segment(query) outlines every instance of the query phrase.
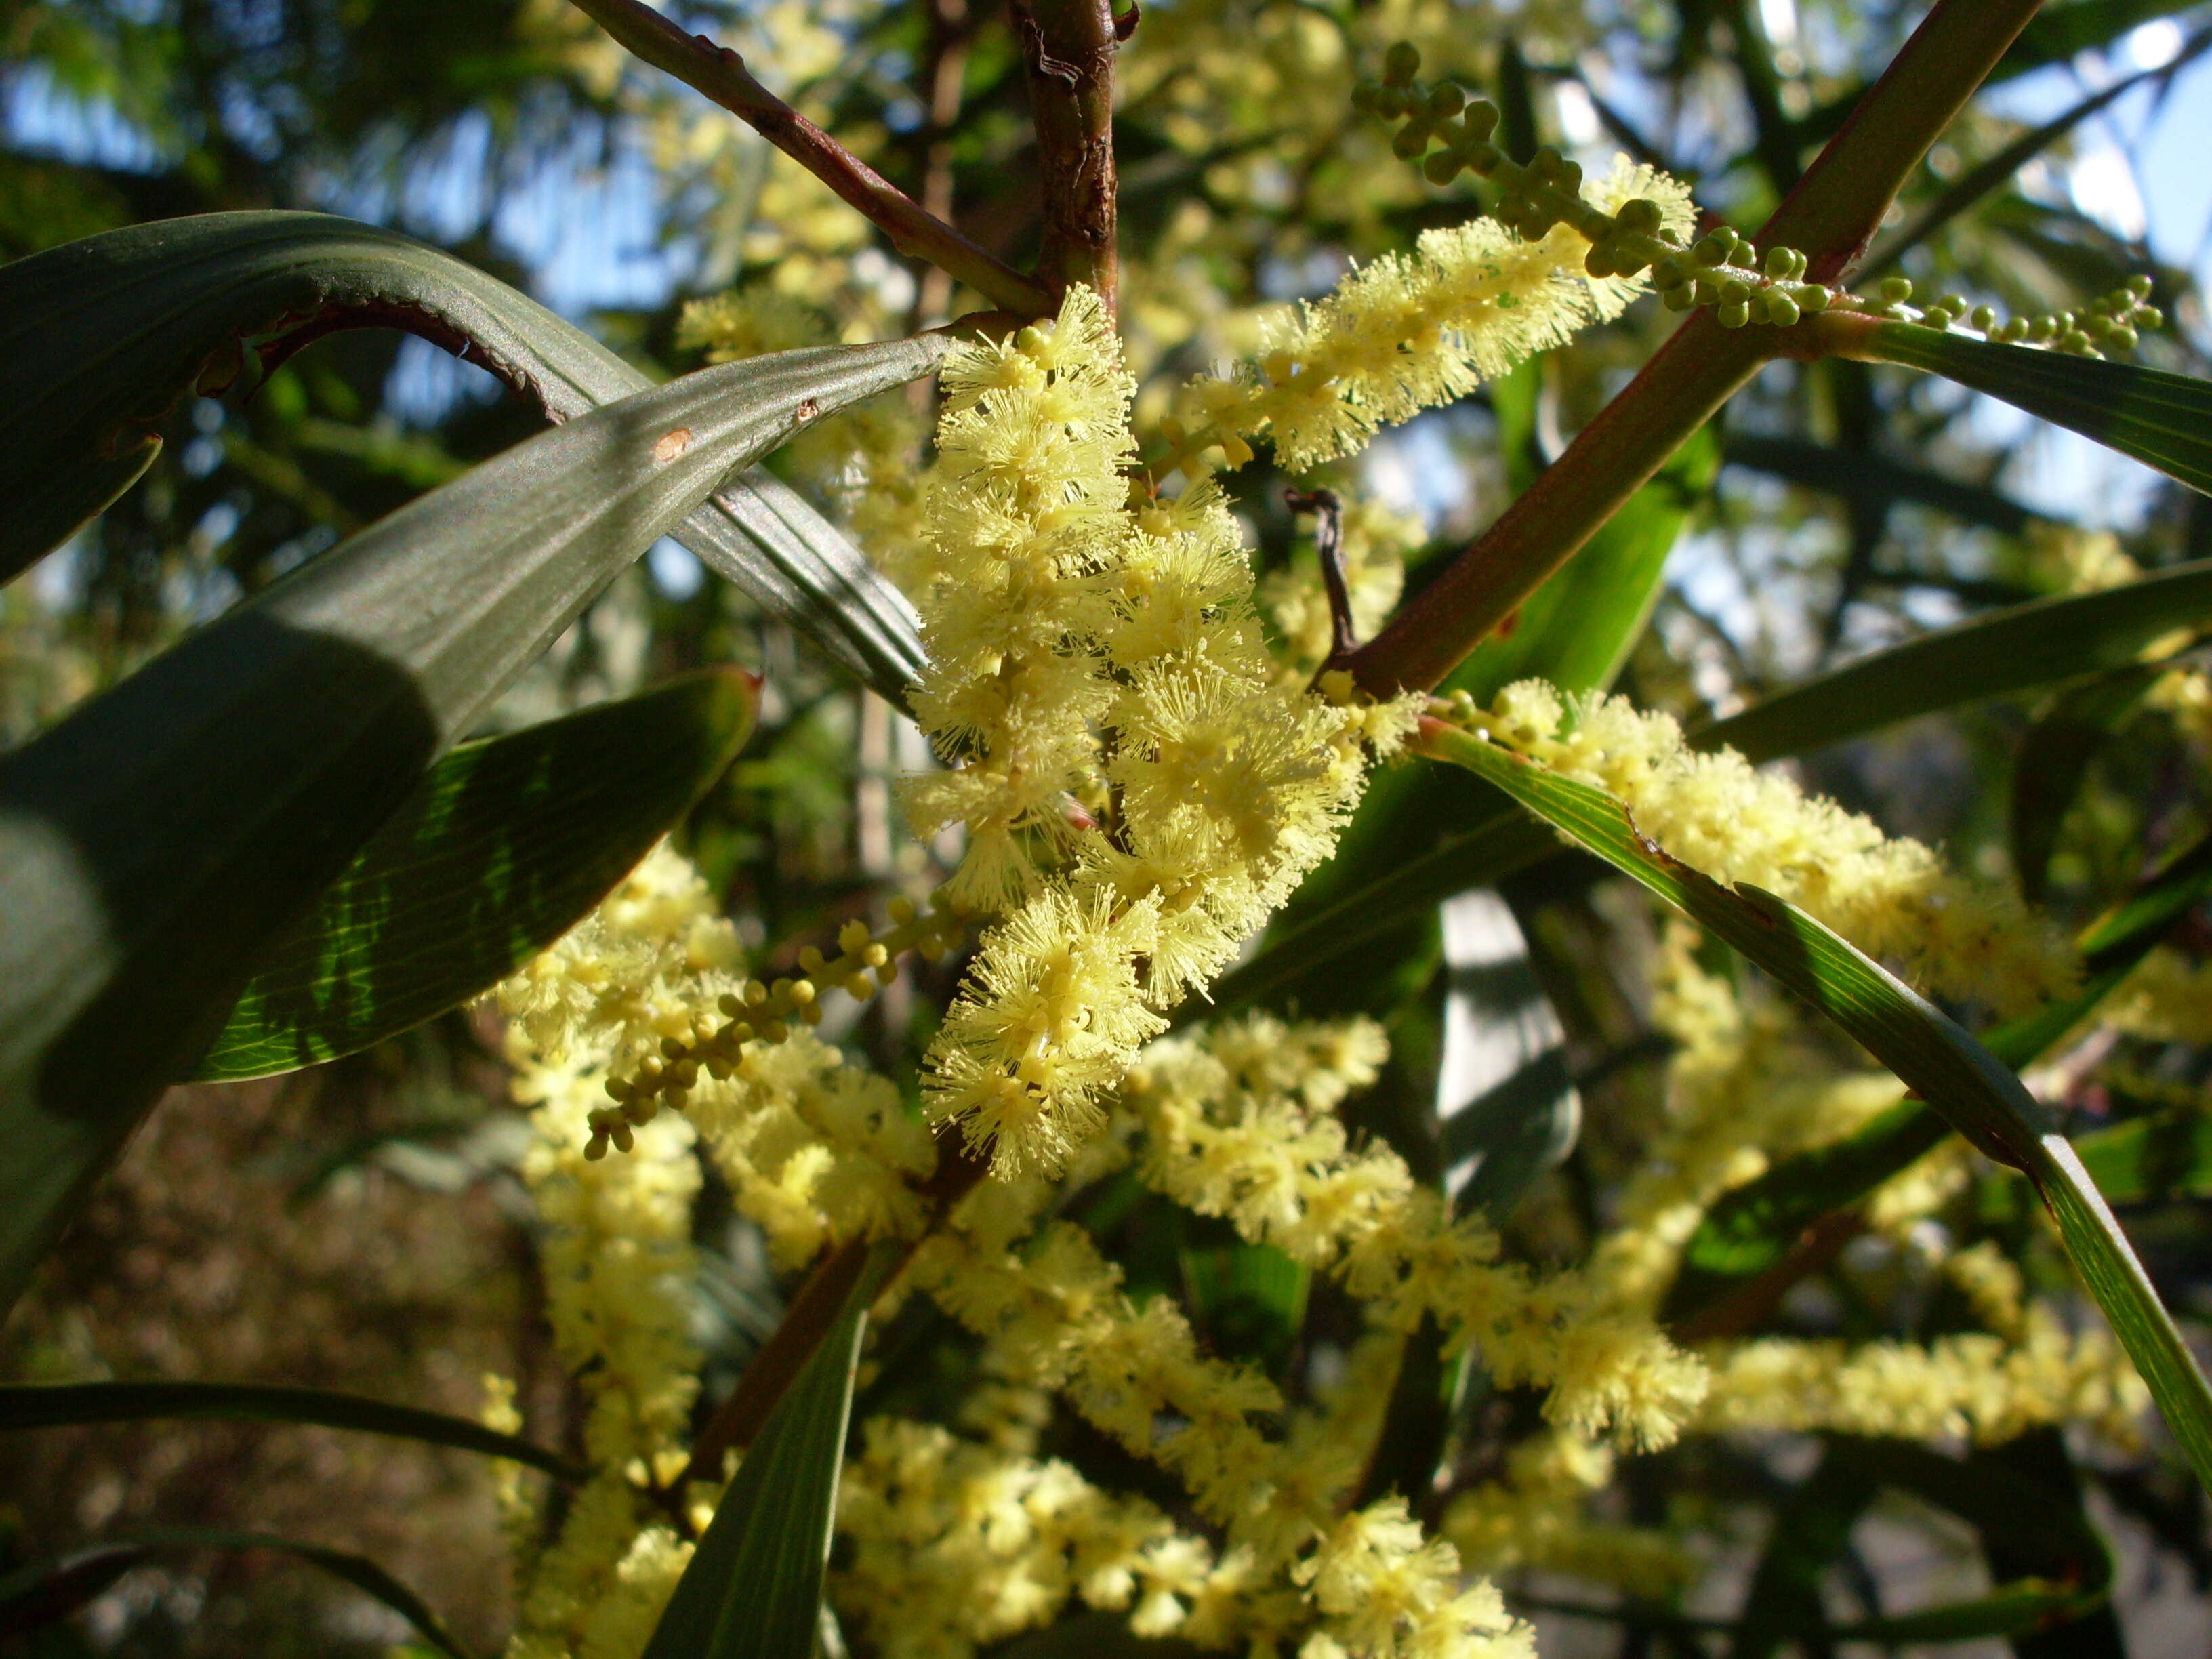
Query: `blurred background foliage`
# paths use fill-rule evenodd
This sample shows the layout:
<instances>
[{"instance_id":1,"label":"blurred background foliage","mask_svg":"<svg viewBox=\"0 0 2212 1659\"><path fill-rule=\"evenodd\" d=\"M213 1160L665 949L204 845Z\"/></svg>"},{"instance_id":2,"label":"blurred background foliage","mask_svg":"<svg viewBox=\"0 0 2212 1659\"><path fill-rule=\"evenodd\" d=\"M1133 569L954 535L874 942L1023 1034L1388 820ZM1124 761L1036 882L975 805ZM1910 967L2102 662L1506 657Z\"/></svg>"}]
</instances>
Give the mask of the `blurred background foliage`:
<instances>
[{"instance_id":1,"label":"blurred background foliage","mask_svg":"<svg viewBox=\"0 0 2212 1659\"><path fill-rule=\"evenodd\" d=\"M554 0L0 0L0 258L155 217L242 207L318 208L398 226L533 291L658 375L696 366L677 329L686 301L732 289L781 295L793 330L855 340L906 331L973 307L939 273L908 266L811 179L703 101L637 67ZM1662 164L1740 228L1758 223L1917 16L1913 6L1820 0L1159 0L1121 56L1124 329L1147 396L1252 339L1261 307L1327 289L1349 265L1469 215L1468 185L1428 191L1348 100L1392 39L1498 98L1511 140ZM570 1443L574 1417L541 1322L495 1023L459 1013L358 1058L267 1084L179 1090L145 1129L0 1342L11 1380L213 1376L317 1382L472 1415L487 1369L515 1376L536 1438ZM1938 380L1832 360L1771 367L1714 434L1722 463L1681 484L1690 516L1621 688L1695 722L1886 643L2008 603L2087 585L2119 553L2151 569L2212 555L2212 502ZM16 743L196 623L535 426L483 375L398 334L352 331L314 343L245 394L185 399L148 478L64 550L0 594L0 740ZM1894 209L1872 262L2026 313L2061 307L2148 270L2172 326L2142 358L2203 374L2212 10L2155 0L2074 0L2047 9ZM761 730L680 837L775 965L938 867L892 814L887 779L927 759L912 728L664 543L511 692L499 719L512 726L732 658L767 673ZM488 1470L466 1455L311 1430L179 1424L0 1437L0 1570L130 1520L297 1529L365 1550L489 1649L508 1619ZM2062 920L2086 921L2160 854L2207 828L2205 720L2112 684L1922 720L1805 761L1814 787L1997 877L2026 846ZM1006 12L980 0L780 0L682 9L895 182L1012 260L1037 236L1025 89ZM1711 1579L1694 1604L1726 1622L1751 1583L1801 1570L1859 1617L2007 1573L2002 1541L1923 1502L1820 1508L1821 1448L1698 1442L1633 1466L1625 1504L1711 1538ZM1582 1139L1511 1219L1515 1245L1536 1259L1579 1255L1655 1115L1666 1051L1644 1006L1649 920L1584 862L1554 858L1506 889L1584 1102ZM1401 528L1412 584L1510 497L1672 326L1650 305L1464 404L1422 417L1330 482ZM181 1656L381 1653L404 1632L349 1593L258 1556L135 1571L35 1652ZM1351 1317L1229 1235L1130 1188L1089 1200L1137 1291L1182 1294L1217 1352L1275 1360ZM2203 1650L2212 1564L2203 1495L2159 1453L2085 1465L2092 1512L2124 1547L2117 1607L2136 1659ZM1360 1113L1421 1171L1439 1166L1431 1115L1450 974L1431 919L1274 993L1274 1006L1382 1017L1395 1058ZM1964 1317L1911 1261L1869 1238L1808 1277L1772 1316L1781 1330L1928 1336ZM709 1191L696 1315L717 1397L779 1309L757 1237ZM2126 1214L2172 1308L2212 1316L2212 1172L2191 1170ZM2117 1122L2203 1097L2204 1051L2128 1038L2067 1085L2076 1121ZM1547 1652L1710 1652L1722 1638L1694 1619L1553 1615ZM1440 823L1378 787L1365 824L1306 906L1415 854ZM917 1410L962 1362L944 1329L899 1328L860 1409ZM845 1037L905 1078L948 981L926 975L875 1002ZM1264 459L1235 480L1263 569L1312 561ZM1140 1489L1149 1476L1065 1426L1053 1449ZM2013 1642L2020 1654L2115 1651L2087 1622ZM830 507L843 482L817 449L774 464ZM1521 1584L1540 1616L1559 1586Z\"/></svg>"}]
</instances>

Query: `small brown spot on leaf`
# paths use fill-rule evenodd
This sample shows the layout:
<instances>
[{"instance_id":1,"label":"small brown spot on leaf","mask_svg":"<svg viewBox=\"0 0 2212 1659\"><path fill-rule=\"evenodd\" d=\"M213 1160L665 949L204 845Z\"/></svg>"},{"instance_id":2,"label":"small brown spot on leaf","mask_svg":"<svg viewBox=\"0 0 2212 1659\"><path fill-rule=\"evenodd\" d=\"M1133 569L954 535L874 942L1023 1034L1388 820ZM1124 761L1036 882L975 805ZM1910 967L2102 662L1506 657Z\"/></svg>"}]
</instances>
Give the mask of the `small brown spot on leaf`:
<instances>
[{"instance_id":1,"label":"small brown spot on leaf","mask_svg":"<svg viewBox=\"0 0 2212 1659\"><path fill-rule=\"evenodd\" d=\"M678 459L689 449L693 436L691 429L687 427L675 428L662 435L653 446L653 455L656 463L665 464Z\"/></svg>"},{"instance_id":2,"label":"small brown spot on leaf","mask_svg":"<svg viewBox=\"0 0 2212 1659\"><path fill-rule=\"evenodd\" d=\"M796 410L797 417L800 422L811 421L819 413L817 402L811 397L801 400Z\"/></svg>"}]
</instances>

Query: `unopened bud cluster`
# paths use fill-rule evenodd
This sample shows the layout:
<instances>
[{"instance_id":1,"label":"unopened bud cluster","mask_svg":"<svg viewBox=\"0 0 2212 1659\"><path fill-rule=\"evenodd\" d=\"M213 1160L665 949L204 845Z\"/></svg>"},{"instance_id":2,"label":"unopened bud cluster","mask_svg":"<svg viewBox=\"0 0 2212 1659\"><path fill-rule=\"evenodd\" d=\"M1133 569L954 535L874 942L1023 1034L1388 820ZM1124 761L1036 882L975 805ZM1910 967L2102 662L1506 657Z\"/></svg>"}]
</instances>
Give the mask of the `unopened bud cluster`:
<instances>
[{"instance_id":1,"label":"unopened bud cluster","mask_svg":"<svg viewBox=\"0 0 2212 1659\"><path fill-rule=\"evenodd\" d=\"M1500 118L1497 106L1449 82L1422 83L1419 49L1401 41L1388 51L1382 81L1354 88L1355 106L1401 125L1392 143L1396 155L1420 162L1425 178L1442 185L1468 170L1493 184L1500 193L1492 216L1526 240L1535 240L1565 222L1591 243L1584 266L1591 277L1633 276L1647 270L1666 307L1679 313L1711 306L1723 327L1789 326L1825 309L1851 310L1946 330L1962 325L1999 343L2031 344L2088 357L2134 349L2141 331L2161 325L2162 315L2148 303L2152 281L2141 276L2079 311L2002 320L1993 307L1946 295L1922 311L1908 307L1913 284L1903 277L1885 278L1873 300L1804 279L1808 262L1803 252L1782 246L1759 251L1749 239L1724 226L1686 246L1663 231L1659 204L1637 198L1610 215L1583 198L1583 168L1550 146L1539 148L1526 165L1516 163L1492 140Z\"/></svg>"},{"instance_id":2,"label":"unopened bud cluster","mask_svg":"<svg viewBox=\"0 0 2212 1659\"><path fill-rule=\"evenodd\" d=\"M967 926L958 915L944 908L921 914L911 901L901 896L890 903L891 927L878 935L860 920L848 921L837 935L838 955L830 958L811 945L800 951L801 977L747 981L719 998L714 1012L691 1015L686 1028L663 1036L658 1054L649 1054L628 1073L610 1072L604 1086L615 1105L590 1112L586 1158L604 1158L610 1144L627 1153L633 1146L633 1127L649 1122L664 1105L682 1110L702 1073L719 1080L731 1077L743 1060L747 1043L784 1042L794 1024L811 1026L823 1017L819 996L827 989L840 989L862 1001L897 979L897 957L911 949L929 962L938 960L961 941Z\"/></svg>"}]
</instances>

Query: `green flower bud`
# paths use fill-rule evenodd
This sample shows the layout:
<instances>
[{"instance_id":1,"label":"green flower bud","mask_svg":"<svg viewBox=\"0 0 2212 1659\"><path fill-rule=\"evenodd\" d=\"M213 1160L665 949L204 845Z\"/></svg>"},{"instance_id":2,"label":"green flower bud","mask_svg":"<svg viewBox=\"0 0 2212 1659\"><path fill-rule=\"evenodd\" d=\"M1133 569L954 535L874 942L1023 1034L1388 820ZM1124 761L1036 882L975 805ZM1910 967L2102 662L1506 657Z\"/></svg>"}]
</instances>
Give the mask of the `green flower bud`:
<instances>
[{"instance_id":1,"label":"green flower bud","mask_svg":"<svg viewBox=\"0 0 2212 1659\"><path fill-rule=\"evenodd\" d=\"M1462 163L1462 158L1452 149L1439 149L1429 155L1423 163L1423 173L1429 181L1438 185L1448 185L1455 176Z\"/></svg>"},{"instance_id":2,"label":"green flower bud","mask_svg":"<svg viewBox=\"0 0 2212 1659\"><path fill-rule=\"evenodd\" d=\"M1722 326L1731 329L1741 328L1749 322L1749 307L1747 301L1727 301L1717 307L1717 318Z\"/></svg>"},{"instance_id":3,"label":"green flower bud","mask_svg":"<svg viewBox=\"0 0 2212 1659\"><path fill-rule=\"evenodd\" d=\"M1784 246L1776 246L1768 251L1763 264L1764 272L1771 280L1784 280L1795 275L1793 251Z\"/></svg>"},{"instance_id":4,"label":"green flower bud","mask_svg":"<svg viewBox=\"0 0 2212 1659\"><path fill-rule=\"evenodd\" d=\"M2114 350L2132 351L2138 344L2138 336L2134 329L2124 325L2118 325L2112 329L2104 343Z\"/></svg>"},{"instance_id":5,"label":"green flower bud","mask_svg":"<svg viewBox=\"0 0 2212 1659\"><path fill-rule=\"evenodd\" d=\"M1834 297L1831 290L1822 285L1808 283L1800 285L1792 290L1792 297L1802 312L1814 313L1823 312L1830 307Z\"/></svg>"},{"instance_id":6,"label":"green flower bud","mask_svg":"<svg viewBox=\"0 0 2212 1659\"><path fill-rule=\"evenodd\" d=\"M1729 241L1716 234L1710 234L1700 239L1691 250L1691 257L1698 264L1708 268L1718 267L1724 263L1730 246Z\"/></svg>"},{"instance_id":7,"label":"green flower bud","mask_svg":"<svg viewBox=\"0 0 2212 1659\"><path fill-rule=\"evenodd\" d=\"M1384 58L1383 78L1386 83L1400 85L1409 83L1419 72L1422 57L1419 49L1410 42L1400 41L1389 47Z\"/></svg>"},{"instance_id":8,"label":"green flower bud","mask_svg":"<svg viewBox=\"0 0 2212 1659\"><path fill-rule=\"evenodd\" d=\"M1431 91L1426 100L1428 108L1437 116L1447 118L1457 115L1466 103L1465 91L1455 82L1444 82L1437 84Z\"/></svg>"},{"instance_id":9,"label":"green flower bud","mask_svg":"<svg viewBox=\"0 0 2212 1659\"><path fill-rule=\"evenodd\" d=\"M1500 119L1500 112L1496 106L1486 100L1478 100L1468 104L1462 118L1462 125L1469 138L1478 140L1487 139L1496 129Z\"/></svg>"},{"instance_id":10,"label":"green flower bud","mask_svg":"<svg viewBox=\"0 0 2212 1659\"><path fill-rule=\"evenodd\" d=\"M1801 319L1801 311L1796 302L1789 294L1777 290L1769 292L1765 296L1765 320L1772 325L1784 327L1795 325Z\"/></svg>"},{"instance_id":11,"label":"green flower bud","mask_svg":"<svg viewBox=\"0 0 2212 1659\"><path fill-rule=\"evenodd\" d=\"M1392 147L1395 154L1403 159L1413 159L1420 155L1427 148L1432 131L1426 122L1415 118L1407 121L1393 139Z\"/></svg>"},{"instance_id":12,"label":"green flower bud","mask_svg":"<svg viewBox=\"0 0 2212 1659\"><path fill-rule=\"evenodd\" d=\"M1486 177L1495 170L1504 159L1504 153L1494 145L1485 142L1477 142L1468 148L1464 157L1466 165L1479 175Z\"/></svg>"},{"instance_id":13,"label":"green flower bud","mask_svg":"<svg viewBox=\"0 0 2212 1659\"><path fill-rule=\"evenodd\" d=\"M2137 304L2148 301L2154 289L2154 279L2148 274L2139 274L2130 278L2121 290Z\"/></svg>"},{"instance_id":14,"label":"green flower bud","mask_svg":"<svg viewBox=\"0 0 2212 1659\"><path fill-rule=\"evenodd\" d=\"M1881 301L1887 305L1897 305L1904 303L1911 298L1914 287L1910 279L1899 276L1884 278L1880 284L1877 292Z\"/></svg>"},{"instance_id":15,"label":"green flower bud","mask_svg":"<svg viewBox=\"0 0 2212 1659\"><path fill-rule=\"evenodd\" d=\"M1662 292L1662 305L1670 311L1680 313L1693 309L1697 303L1696 283L1685 282L1664 288Z\"/></svg>"},{"instance_id":16,"label":"green flower bud","mask_svg":"<svg viewBox=\"0 0 2212 1659\"><path fill-rule=\"evenodd\" d=\"M1987 335L1996 325L1997 319L1996 313L1993 307L1985 304L1975 307L1966 319L1972 327Z\"/></svg>"}]
</instances>

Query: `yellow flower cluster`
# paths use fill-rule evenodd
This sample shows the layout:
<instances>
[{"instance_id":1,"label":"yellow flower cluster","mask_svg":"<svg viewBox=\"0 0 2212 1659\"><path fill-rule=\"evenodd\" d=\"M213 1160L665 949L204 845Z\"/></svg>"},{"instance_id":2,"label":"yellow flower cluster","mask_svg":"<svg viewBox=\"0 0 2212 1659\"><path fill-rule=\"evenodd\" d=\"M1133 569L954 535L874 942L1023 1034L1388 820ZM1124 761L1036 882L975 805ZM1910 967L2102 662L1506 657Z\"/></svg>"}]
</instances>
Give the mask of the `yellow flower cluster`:
<instances>
[{"instance_id":1,"label":"yellow flower cluster","mask_svg":"<svg viewBox=\"0 0 2212 1659\"><path fill-rule=\"evenodd\" d=\"M1529 241L1492 218L1425 232L1413 257L1389 253L1352 272L1330 295L1273 319L1263 336L1256 369L1193 380L1182 390L1163 431L1176 447L1158 470L1194 467L1201 453L1216 446L1232 465L1250 459L1249 439L1267 436L1285 469L1296 471L1358 450L1381 428L1459 398L1533 355L1563 343L1583 327L1617 317L1647 287L1644 277L1591 276L1584 267L1591 243L1565 223ZM1594 200L1615 206L1638 196L1660 203L1667 227L1679 236L1691 228L1695 214L1686 186L1654 170L1623 161L1590 192Z\"/></svg>"},{"instance_id":2,"label":"yellow flower cluster","mask_svg":"<svg viewBox=\"0 0 2212 1659\"><path fill-rule=\"evenodd\" d=\"M981 1645L1048 1623L1074 1598L1096 1609L1127 1612L1130 1629L1140 1637L1175 1633L1206 1646L1224 1647L1249 1634L1234 1579L1218 1572L1213 1550L1204 1540L1182 1534L1149 1501L1101 1492L1060 1460L1037 1461L1030 1446L981 1445L939 1426L886 1418L869 1424L862 1452L848 1464L841 1481L838 1530L853 1543L850 1561L830 1584L832 1602L864 1630L871 1647L887 1659L966 1659Z\"/></svg>"},{"instance_id":3,"label":"yellow flower cluster","mask_svg":"<svg viewBox=\"0 0 2212 1659\"><path fill-rule=\"evenodd\" d=\"M2047 1309L2032 1304L2024 1311L2018 1340L1980 1332L1944 1337L1927 1344L1755 1340L1713 1353L1716 1376L1701 1425L1709 1429L1816 1431L1923 1439L1965 1437L1981 1443L1999 1443L2034 1427L2053 1424L2081 1424L2123 1448L2136 1444L2150 1395L2122 1352L2102 1329L2069 1333Z\"/></svg>"},{"instance_id":4,"label":"yellow flower cluster","mask_svg":"<svg viewBox=\"0 0 2212 1659\"><path fill-rule=\"evenodd\" d=\"M1131 506L1130 384L1103 307L1087 289L1075 289L1055 323L963 351L947 363L938 459L924 501L930 572L915 592L933 663L914 696L918 716L951 769L905 780L903 800L918 836L963 824L967 851L947 892L957 902L1006 918L984 938L973 972L931 1047L924 1091L933 1118L957 1118L1000 1174L1056 1168L1103 1120L1105 1097L1170 1008L1220 970L1241 943L1328 852L1363 782L1368 750L1402 740L1408 708L1345 708L1278 684L1253 611L1252 582L1232 518L1210 489Z\"/></svg>"},{"instance_id":5,"label":"yellow flower cluster","mask_svg":"<svg viewBox=\"0 0 2212 1659\"><path fill-rule=\"evenodd\" d=\"M668 1115L637 1132L630 1157L608 1161L589 1157L601 1068L675 1001L690 963L720 960L730 941L708 915L704 884L675 855L658 849L585 924L507 987L528 1011L508 1030L515 1099L530 1107L533 1138L520 1171L545 1226L540 1249L549 1319L562 1362L576 1378L586 1405L583 1443L595 1474L574 1497L550 1544L527 1552L514 1659L628 1659L638 1651L688 1558L689 1547L652 1517L646 1489L680 1471L700 1358L690 1334L691 1205L701 1181L690 1123ZM517 1537L527 1536L519 1486L507 1492ZM494 1414L511 1419L512 1405L495 1393Z\"/></svg>"},{"instance_id":6,"label":"yellow flower cluster","mask_svg":"<svg viewBox=\"0 0 2212 1659\"><path fill-rule=\"evenodd\" d=\"M1347 1089L1368 1084L1385 1051L1381 1030L1365 1020L1295 1031L1261 1016L1200 1039L1156 1044L1124 1089L1147 1134L1142 1173L1149 1184L1200 1214L1226 1216L1249 1242L1272 1243L1295 1260L1337 1276L1382 1326L1407 1332L1431 1316L1456 1347L1471 1346L1493 1380L1548 1385L1547 1416L1585 1433L1609 1432L1627 1445L1646 1449L1671 1443L1705 1393L1703 1367L1671 1346L1644 1314L1607 1307L1591 1284L1571 1274L1540 1279L1519 1264L1498 1262L1497 1237L1480 1218L1453 1218L1439 1194L1417 1184L1397 1154L1379 1146L1352 1150L1340 1121L1325 1114Z\"/></svg>"},{"instance_id":7,"label":"yellow flower cluster","mask_svg":"<svg viewBox=\"0 0 2212 1659\"><path fill-rule=\"evenodd\" d=\"M2148 1395L2119 1347L2101 1329L2069 1334L2047 1308L2027 1301L2018 1269L1988 1244L1943 1255L1942 1267L1966 1295L1985 1330L1944 1337L1923 1345L1888 1340L1863 1344L1774 1339L1701 1347L1713 1376L1695 1425L1701 1430L1826 1431L1917 1438L1967 1436L1992 1443L2045 1423L2084 1423L2119 1445L2133 1444ZM1844 1072L1820 1052L1784 1004L1740 994L1696 965L1686 925L1671 929L1661 962L1656 1018L1680 1045L1669 1069L1668 1120L1623 1193L1618 1222L1596 1250L1589 1272L1623 1307L1653 1307L1671 1282L1681 1248L1715 1199L1765 1170L1769 1158L1847 1134L1900 1097L1887 1075ZM1943 1148L1876 1194L1870 1217L1883 1231L1899 1237L1954 1191L1958 1154Z\"/></svg>"},{"instance_id":8,"label":"yellow flower cluster","mask_svg":"<svg viewBox=\"0 0 2212 1659\"><path fill-rule=\"evenodd\" d=\"M1772 890L1809 912L1871 953L1898 962L1908 975L1946 995L1979 1000L2005 1016L2027 1012L2070 991L2078 978L2078 963L2059 939L2011 895L1955 877L1924 844L1887 836L1870 820L1802 792L1785 777L1759 771L1731 750L1703 754L1686 748L1679 723L1664 714L1639 712L1625 699L1595 693L1565 701L1551 686L1531 680L1507 687L1488 711L1466 708L1462 714L1492 740L1559 773L1604 789L1628 806L1638 829L1684 862L1723 883L1745 882Z\"/></svg>"},{"instance_id":9,"label":"yellow flower cluster","mask_svg":"<svg viewBox=\"0 0 2212 1659\"><path fill-rule=\"evenodd\" d=\"M1741 993L1722 976L1702 971L1693 957L1697 931L1676 921L1664 935L1654 978L1656 1022L1678 1045L1668 1067L1665 1118L1644 1146L1620 1192L1614 1219L1593 1251L1589 1270L1606 1300L1620 1310L1654 1316L1676 1273L1683 1249L1717 1199L1765 1173L1772 1158L1850 1133L1899 1098L1899 1086L1887 1072L1844 1070L1834 1048L1823 1047L1791 1007L1771 997Z\"/></svg>"}]
</instances>

